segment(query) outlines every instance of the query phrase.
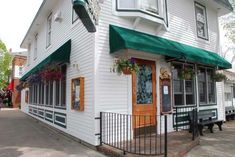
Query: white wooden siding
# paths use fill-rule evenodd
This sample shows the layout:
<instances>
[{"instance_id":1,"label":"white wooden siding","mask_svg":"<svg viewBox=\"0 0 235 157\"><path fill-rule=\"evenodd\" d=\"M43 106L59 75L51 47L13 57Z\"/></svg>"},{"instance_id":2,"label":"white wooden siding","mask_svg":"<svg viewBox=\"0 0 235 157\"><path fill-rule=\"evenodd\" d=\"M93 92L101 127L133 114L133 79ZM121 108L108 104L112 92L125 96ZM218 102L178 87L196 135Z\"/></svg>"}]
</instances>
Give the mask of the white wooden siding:
<instances>
[{"instance_id":1,"label":"white wooden siding","mask_svg":"<svg viewBox=\"0 0 235 157\"><path fill-rule=\"evenodd\" d=\"M81 22L77 22L72 25L72 6L71 1L64 0L62 1L58 1L57 5L52 8L48 8L48 16L52 10L52 17L57 11L61 11L63 20L60 22L55 22L53 17L52 24L52 44L46 49L46 22L47 17L46 16L44 22L41 27L34 33L38 33L38 55L36 60L33 60L33 55L34 45L32 40L30 66L28 70L32 68L56 50L67 41L70 39L72 40L71 54L70 59L70 64L68 64L67 69L66 105L67 109L66 111L62 110L54 109L47 108L48 110L52 110L63 113L67 113L67 129L62 128L55 125L44 120L44 122L70 134L90 144L95 145L94 140L95 136L94 121L94 56L94 35L88 33ZM71 110L71 79L78 77L85 77L85 107L84 112L80 112ZM28 110L25 104L26 103L22 103L22 112L28 112ZM78 64L79 69L73 68L73 64ZM41 107L45 109L46 107ZM40 118L37 119L41 120Z\"/></svg>"},{"instance_id":2,"label":"white wooden siding","mask_svg":"<svg viewBox=\"0 0 235 157\"><path fill-rule=\"evenodd\" d=\"M48 16L52 10L53 15L60 10L62 14L62 22L52 22L52 45L46 49L46 16L42 25L35 34L38 33L38 56L36 60L33 60L33 55L34 45L32 40L31 51L30 65L27 69L29 70L57 49L68 40L72 38L71 62L68 66L67 71L67 84L66 93L67 111L61 111L67 113L67 130L54 125L55 127L89 143L95 145L99 144L98 137L94 135L99 132L99 121L94 118L99 116L100 111L109 111L121 113L132 113L131 76L119 76L110 72L113 62L113 57L109 53L109 24L125 27L133 29L134 18L119 17L112 14L112 0L106 0L101 5L101 12L97 28L97 32L93 34L88 33L84 26L79 20L72 25L72 8L71 1L65 0L61 0L52 8L48 8ZM197 38L194 7L194 0L168 0L168 10L169 26L168 31L163 30L157 31L156 23L150 22L146 20L141 20L137 26L136 30L159 36L197 47L212 51L218 51L218 28L217 13L211 9L207 7L207 15L209 30L209 41L205 41ZM85 108L84 112L78 112L71 109L70 99L71 79L80 76L85 77ZM143 52L132 55L136 57L148 59L156 61L157 73L157 105L158 111L160 111L159 100L159 70L161 66L169 66L161 57L147 54ZM168 120L169 130L172 131L172 116L168 116ZM22 102L22 111L27 112L29 106ZM79 69L73 68L73 64L78 64ZM51 123L45 121L47 124L52 125Z\"/></svg>"},{"instance_id":3,"label":"white wooden siding","mask_svg":"<svg viewBox=\"0 0 235 157\"><path fill-rule=\"evenodd\" d=\"M110 72L110 67L112 67L114 55L110 55L109 50L109 24L125 27L130 29L134 29L134 18L120 17L112 14L112 0L106 0L101 6L101 14L99 20L98 30L96 34L95 59L95 96L95 114L98 115L100 111L109 111L121 113L132 113L131 90L131 80L130 76L119 76L116 74ZM169 0L167 1L169 24L168 31L164 30L157 31L157 26L155 23L142 19L135 29L135 30L140 31L172 40L200 48L215 52L218 50L217 44L219 39L218 32L218 26L217 13L206 5L209 31L209 41L202 40L197 38L196 29L194 5L194 0ZM157 69L157 78L159 77L159 71L160 67L166 64L163 60L159 62L158 58L151 56L146 59L154 60L156 61ZM157 80L157 108L158 112L160 108L159 99L159 81ZM169 131L173 131L172 124L172 116L168 116ZM141 58L146 58L145 53L139 53ZM96 123L96 130L100 129L98 123Z\"/></svg>"}]
</instances>

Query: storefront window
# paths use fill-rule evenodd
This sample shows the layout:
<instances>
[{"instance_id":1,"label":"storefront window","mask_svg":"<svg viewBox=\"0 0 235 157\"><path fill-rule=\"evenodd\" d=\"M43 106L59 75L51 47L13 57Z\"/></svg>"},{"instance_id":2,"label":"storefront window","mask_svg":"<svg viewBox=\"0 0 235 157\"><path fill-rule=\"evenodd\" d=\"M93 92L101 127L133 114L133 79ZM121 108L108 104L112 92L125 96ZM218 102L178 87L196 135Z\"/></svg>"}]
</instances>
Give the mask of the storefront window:
<instances>
[{"instance_id":1,"label":"storefront window","mask_svg":"<svg viewBox=\"0 0 235 157\"><path fill-rule=\"evenodd\" d=\"M191 79L186 79L181 77L182 73L182 70L187 67L189 69L194 69L193 65L176 63L172 65L174 67L172 71L173 77L173 87L174 105L177 106L191 105L195 105L195 80L194 78L190 80Z\"/></svg>"},{"instance_id":2,"label":"storefront window","mask_svg":"<svg viewBox=\"0 0 235 157\"><path fill-rule=\"evenodd\" d=\"M209 68L200 67L199 70L198 78L199 92L199 100L200 104L214 104L216 103L215 98L215 83L213 79L214 71L213 69Z\"/></svg>"},{"instance_id":3,"label":"storefront window","mask_svg":"<svg viewBox=\"0 0 235 157\"><path fill-rule=\"evenodd\" d=\"M206 89L207 91L206 86L206 73L205 69L201 68L199 70L198 78L198 82L199 88L198 86L199 90L199 102L202 103L206 103Z\"/></svg>"},{"instance_id":4,"label":"storefront window","mask_svg":"<svg viewBox=\"0 0 235 157\"><path fill-rule=\"evenodd\" d=\"M207 69L207 73L208 85L208 95L209 103L215 103L215 82L213 80L213 70L211 69Z\"/></svg>"},{"instance_id":5,"label":"storefront window","mask_svg":"<svg viewBox=\"0 0 235 157\"><path fill-rule=\"evenodd\" d=\"M55 106L59 108L65 108L66 106L66 69L67 69L66 65L62 65L61 68L62 75L63 75L61 79L60 80L56 80L55 83L56 90L55 91Z\"/></svg>"}]
</instances>

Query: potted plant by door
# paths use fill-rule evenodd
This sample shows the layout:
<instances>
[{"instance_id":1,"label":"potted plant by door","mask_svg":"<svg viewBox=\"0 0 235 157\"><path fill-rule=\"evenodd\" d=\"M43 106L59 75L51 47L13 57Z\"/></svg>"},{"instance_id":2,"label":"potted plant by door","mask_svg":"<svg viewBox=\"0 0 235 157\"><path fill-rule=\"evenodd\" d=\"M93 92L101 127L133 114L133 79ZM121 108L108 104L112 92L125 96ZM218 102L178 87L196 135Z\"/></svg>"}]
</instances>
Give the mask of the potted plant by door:
<instances>
[{"instance_id":1,"label":"potted plant by door","mask_svg":"<svg viewBox=\"0 0 235 157\"><path fill-rule=\"evenodd\" d=\"M136 59L130 58L132 59L123 59L118 58L116 59L115 59L113 67L111 70L112 72L116 72L120 75L122 74L129 75L133 73L134 71L134 73L138 73L139 71L139 67L135 60Z\"/></svg>"}]
</instances>

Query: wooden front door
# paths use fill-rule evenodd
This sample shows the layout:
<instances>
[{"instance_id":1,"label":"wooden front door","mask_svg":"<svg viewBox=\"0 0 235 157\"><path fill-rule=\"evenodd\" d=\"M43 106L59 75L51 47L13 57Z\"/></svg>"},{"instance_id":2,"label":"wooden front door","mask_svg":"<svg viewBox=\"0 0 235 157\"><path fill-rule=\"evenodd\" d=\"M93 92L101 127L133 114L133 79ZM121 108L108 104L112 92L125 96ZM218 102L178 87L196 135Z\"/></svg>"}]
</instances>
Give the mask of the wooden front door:
<instances>
[{"instance_id":1,"label":"wooden front door","mask_svg":"<svg viewBox=\"0 0 235 157\"><path fill-rule=\"evenodd\" d=\"M132 98L133 108L132 106L133 112L133 127L136 128L146 127L153 126L156 124L156 66L154 61L152 61L136 59L136 61L139 66L140 70L138 74L133 74L132 77Z\"/></svg>"}]
</instances>

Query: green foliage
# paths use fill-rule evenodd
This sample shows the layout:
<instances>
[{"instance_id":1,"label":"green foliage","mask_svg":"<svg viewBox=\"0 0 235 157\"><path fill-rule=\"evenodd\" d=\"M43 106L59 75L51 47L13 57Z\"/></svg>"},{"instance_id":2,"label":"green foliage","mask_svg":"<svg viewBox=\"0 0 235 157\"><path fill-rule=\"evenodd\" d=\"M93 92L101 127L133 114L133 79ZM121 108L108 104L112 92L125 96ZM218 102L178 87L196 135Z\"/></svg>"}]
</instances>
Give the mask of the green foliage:
<instances>
[{"instance_id":1,"label":"green foliage","mask_svg":"<svg viewBox=\"0 0 235 157\"><path fill-rule=\"evenodd\" d=\"M195 76L195 72L193 68L191 67L189 67L185 66L184 69L183 69L179 72L179 76L178 77L182 80L192 80Z\"/></svg>"},{"instance_id":2,"label":"green foliage","mask_svg":"<svg viewBox=\"0 0 235 157\"><path fill-rule=\"evenodd\" d=\"M219 82L224 81L222 80L227 80L227 79L226 75L225 75L221 73L217 73L219 72L215 73L213 77L214 81Z\"/></svg>"},{"instance_id":3,"label":"green foliage","mask_svg":"<svg viewBox=\"0 0 235 157\"><path fill-rule=\"evenodd\" d=\"M234 62L235 60L235 45L234 47L235 43L235 8L234 11L231 13L220 18L220 22L222 26L224 31L225 31L225 36L228 40L229 41L228 45L224 44L224 48L225 47L228 49L224 52L223 52L222 56L225 57L226 57L227 53L230 52L228 53L233 53L233 55L231 61L232 62ZM234 9L235 7L235 2L234 0L230 0L231 5L232 5Z\"/></svg>"},{"instance_id":4,"label":"green foliage","mask_svg":"<svg viewBox=\"0 0 235 157\"><path fill-rule=\"evenodd\" d=\"M10 69L12 58L10 54L7 50L6 46L0 39L0 89L5 88L8 84L9 78L11 73L11 69Z\"/></svg>"},{"instance_id":5,"label":"green foliage","mask_svg":"<svg viewBox=\"0 0 235 157\"><path fill-rule=\"evenodd\" d=\"M112 72L116 72L120 75L124 73L125 69L127 71L138 73L139 71L139 67L135 61L134 59L116 59L112 69Z\"/></svg>"}]
</instances>

